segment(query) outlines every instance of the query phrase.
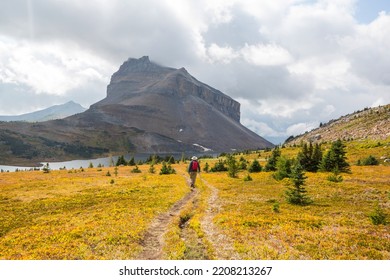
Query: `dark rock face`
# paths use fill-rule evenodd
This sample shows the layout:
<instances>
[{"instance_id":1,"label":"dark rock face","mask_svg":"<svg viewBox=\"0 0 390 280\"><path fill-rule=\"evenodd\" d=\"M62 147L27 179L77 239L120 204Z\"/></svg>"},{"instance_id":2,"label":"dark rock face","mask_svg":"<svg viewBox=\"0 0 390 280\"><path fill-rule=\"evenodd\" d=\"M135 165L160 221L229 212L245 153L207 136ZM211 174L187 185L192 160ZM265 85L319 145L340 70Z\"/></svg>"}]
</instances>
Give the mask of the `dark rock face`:
<instances>
[{"instance_id":1,"label":"dark rock face","mask_svg":"<svg viewBox=\"0 0 390 280\"><path fill-rule=\"evenodd\" d=\"M92 106L91 110L107 115L115 116L111 121L115 123L120 123L132 127L137 127L143 130L164 135L180 143L185 143L197 149L201 146L214 151L225 151L264 148L273 146L272 144L244 127L240 123L240 104L225 94L199 81L192 76L183 68L177 69L160 66L151 62L147 56L139 59L128 59L112 77L107 89L107 97Z\"/></svg>"},{"instance_id":2,"label":"dark rock face","mask_svg":"<svg viewBox=\"0 0 390 280\"><path fill-rule=\"evenodd\" d=\"M106 102L111 102L115 103L119 101L118 98L122 99L137 95L137 94L154 93L164 94L182 98L188 95L194 96L203 100L226 115L232 118L238 122L240 121L240 104L228 96L217 90L197 80L188 73L185 68L178 69L163 67L151 62L147 56L137 59L128 59L112 76L111 81L107 89L107 98Z\"/></svg>"},{"instance_id":3,"label":"dark rock face","mask_svg":"<svg viewBox=\"0 0 390 280\"><path fill-rule=\"evenodd\" d=\"M22 160L41 161L67 160L81 158L89 158L111 154L138 153L171 153L228 152L235 150L255 149L272 147L272 144L240 124L240 104L225 94L197 80L183 68L177 69L160 66L150 61L148 57L137 59L128 59L112 77L107 89L107 97L93 105L85 112L60 120L43 122L38 124L18 123L0 123L0 163L18 162L15 158ZM31 152L25 153L26 148Z\"/></svg>"}]
</instances>

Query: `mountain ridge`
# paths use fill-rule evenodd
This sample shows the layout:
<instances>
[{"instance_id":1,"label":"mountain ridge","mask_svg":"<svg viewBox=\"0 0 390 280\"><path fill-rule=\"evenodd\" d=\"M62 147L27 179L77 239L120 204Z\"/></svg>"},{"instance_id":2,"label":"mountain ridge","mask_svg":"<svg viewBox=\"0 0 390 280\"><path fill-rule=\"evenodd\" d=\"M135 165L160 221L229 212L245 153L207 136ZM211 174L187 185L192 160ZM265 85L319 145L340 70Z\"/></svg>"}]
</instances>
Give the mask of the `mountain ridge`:
<instances>
[{"instance_id":1,"label":"mountain ridge","mask_svg":"<svg viewBox=\"0 0 390 280\"><path fill-rule=\"evenodd\" d=\"M72 101L63 104L54 105L44 109L32 112L19 115L14 115L0 116L0 121L17 121L36 122L40 122L57 119L61 119L76 114L84 112L87 109L83 107L79 104Z\"/></svg>"},{"instance_id":2,"label":"mountain ridge","mask_svg":"<svg viewBox=\"0 0 390 280\"><path fill-rule=\"evenodd\" d=\"M334 141L339 139L347 141L348 140L362 140L366 139L377 140L384 140L390 137L390 104L387 105L379 106L378 107L366 108L330 121L324 124L320 124L320 127L316 128L309 132L296 136L291 136L286 140L285 144L298 144L303 141L310 142L319 142Z\"/></svg>"}]
</instances>

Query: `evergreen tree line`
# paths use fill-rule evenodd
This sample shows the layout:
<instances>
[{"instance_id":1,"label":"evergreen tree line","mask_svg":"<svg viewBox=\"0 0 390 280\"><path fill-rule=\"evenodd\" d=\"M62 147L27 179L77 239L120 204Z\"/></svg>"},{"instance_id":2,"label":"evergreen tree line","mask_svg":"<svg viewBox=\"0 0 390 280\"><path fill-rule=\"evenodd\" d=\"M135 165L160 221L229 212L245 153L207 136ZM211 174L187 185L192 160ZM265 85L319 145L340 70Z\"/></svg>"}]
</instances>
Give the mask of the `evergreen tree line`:
<instances>
[{"instance_id":1,"label":"evergreen tree line","mask_svg":"<svg viewBox=\"0 0 390 280\"><path fill-rule=\"evenodd\" d=\"M170 155L164 157L157 155L151 155L144 161L140 160L136 162L134 158L132 156L128 162L122 154L121 156L119 156L115 164L117 166L122 166L120 165L127 166L133 166L145 164L158 164L164 162L171 164L173 164L176 162L174 156Z\"/></svg>"},{"instance_id":2,"label":"evergreen tree line","mask_svg":"<svg viewBox=\"0 0 390 280\"><path fill-rule=\"evenodd\" d=\"M281 155L281 151L279 147L274 148L267 162L263 168L257 159L255 159L250 163L242 157L237 161L233 155L229 154L225 154L226 158L225 160L219 159L211 169L207 164L203 170L207 172L219 172L228 171L230 176L234 178L238 171L242 170L246 170L251 173L264 171L269 172L275 171L274 177L279 180L289 177L292 173L293 167L299 163L303 171L312 172L322 171L323 172L345 172L350 172L350 166L347 161L345 147L341 140L334 141L329 149L324 155L320 144L304 143L296 158L293 160Z\"/></svg>"},{"instance_id":3,"label":"evergreen tree line","mask_svg":"<svg viewBox=\"0 0 390 280\"><path fill-rule=\"evenodd\" d=\"M299 164L305 172L315 172L319 171L324 172L332 172L336 173L343 172L347 173L350 172L350 166L347 160L345 146L341 140L337 140L331 144L330 149L325 153L323 153L320 144L304 143L298 154L296 159L290 159L281 155L280 149L277 146L273 151L264 169L267 171L277 171L274 175L276 179L280 180L291 176L293 165Z\"/></svg>"}]
</instances>

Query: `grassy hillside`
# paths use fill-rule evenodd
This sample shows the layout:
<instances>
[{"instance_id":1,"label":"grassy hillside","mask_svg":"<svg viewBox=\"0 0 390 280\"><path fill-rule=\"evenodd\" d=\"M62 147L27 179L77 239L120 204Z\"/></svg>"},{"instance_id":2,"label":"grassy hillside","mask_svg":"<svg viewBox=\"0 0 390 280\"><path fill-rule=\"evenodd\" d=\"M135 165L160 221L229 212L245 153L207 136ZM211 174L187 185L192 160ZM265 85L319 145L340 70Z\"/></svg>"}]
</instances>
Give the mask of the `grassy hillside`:
<instances>
[{"instance_id":1,"label":"grassy hillside","mask_svg":"<svg viewBox=\"0 0 390 280\"><path fill-rule=\"evenodd\" d=\"M298 144L302 141L317 141L321 142L332 141L339 139L346 141L359 140L363 141L368 139L378 141L386 140L390 135L390 104L388 105L365 109L354 113L343 116L336 120L332 120L327 123L319 125L321 126L313 130L302 135L296 136L295 138L289 139L289 144Z\"/></svg>"},{"instance_id":2,"label":"grassy hillside","mask_svg":"<svg viewBox=\"0 0 390 280\"><path fill-rule=\"evenodd\" d=\"M0 173L0 259L137 259L148 244L147 237L153 228L161 230L162 244L160 258L169 259L390 259L390 167L382 162L377 166L354 166L358 159L373 155L379 157L390 152L390 138L379 143L372 142L348 142L347 147L347 156L351 166L351 173L342 175L344 181L337 183L327 181L328 173L307 173L306 190L313 203L307 206L298 206L287 203L285 196L286 186L290 184L288 178L278 182L272 176L272 172L251 173L252 181L242 180L248 173L242 170L235 179L228 177L226 172L210 173L203 172L197 182L197 189L192 193L187 185L186 164L182 163L173 165L178 174L158 175L161 165L156 165L156 174L148 173L149 165L140 166L141 173L131 173L132 167L118 167L116 176L114 167L92 168L68 171ZM387 216L387 224L374 225L369 217L378 206ZM264 165L271 152L258 152L242 156L250 162L256 158ZM283 156L294 157L300 151L298 147L281 148ZM156 219L165 213L170 218L156 226ZM207 163L212 167L217 159L204 159L201 163L202 168Z\"/></svg>"}]
</instances>

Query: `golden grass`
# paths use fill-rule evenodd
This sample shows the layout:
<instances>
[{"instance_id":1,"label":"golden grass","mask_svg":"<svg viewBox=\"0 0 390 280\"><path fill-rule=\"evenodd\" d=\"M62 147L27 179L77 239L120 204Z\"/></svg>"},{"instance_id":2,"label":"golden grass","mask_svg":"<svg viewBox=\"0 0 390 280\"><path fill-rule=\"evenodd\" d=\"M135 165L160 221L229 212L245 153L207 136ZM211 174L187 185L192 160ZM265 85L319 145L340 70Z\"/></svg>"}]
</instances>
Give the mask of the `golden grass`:
<instances>
[{"instance_id":1,"label":"golden grass","mask_svg":"<svg viewBox=\"0 0 390 280\"><path fill-rule=\"evenodd\" d=\"M52 171L47 174L37 171L32 172L0 173L0 259L135 259L142 249L141 239L155 217L168 211L172 205L184 197L189 191L184 176L186 164L175 164L174 168L179 172L174 175L157 175L161 165L156 167L156 174L148 173L149 165L138 166L142 172L138 174L131 173L132 167L119 167L117 177L113 168L89 168L84 171ZM350 174L341 174L344 180L340 183L328 182L328 173L307 173L306 189L315 203L304 207L287 204L284 194L290 180L277 181L267 171L250 175L254 180L245 182L243 178L248 172L239 172L239 178L229 178L226 173L202 173L202 177L218 190L219 213L214 213L213 224L232 241L235 249L242 259L390 259L390 225L373 225L369 216L378 204L389 217L390 201L390 166L352 166ZM192 257L214 259L216 255L212 240L208 240L202 224L209 208L210 188L199 179L197 183L199 192L194 201L184 207L168 228L165 238L164 256L168 259L187 259ZM347 156L351 164L371 154L378 157L389 152L389 143L362 143L352 142L347 145ZM263 166L266 158L271 152L261 152L243 156L250 160L258 158ZM300 149L290 147L282 150L282 155L294 158ZM189 218L185 232L180 228L181 220ZM216 160L211 159L201 161L202 168L207 161L211 168ZM203 248L195 248L199 242ZM112 176L106 176L108 170Z\"/></svg>"},{"instance_id":2,"label":"golden grass","mask_svg":"<svg viewBox=\"0 0 390 280\"><path fill-rule=\"evenodd\" d=\"M215 222L223 231L227 235L234 240L236 249L244 259L390 259L390 229L389 225L374 226L368 216L377 201L387 210L390 205L389 199L390 185L390 171L388 167L380 166L373 167L352 167L352 174L344 174L344 183L332 183L326 180L327 174L321 173L308 173L307 186L308 195L314 200L313 204L304 207L291 205L287 203L284 197L287 181L278 182L271 177L271 173L265 173L251 174L253 181L245 182L241 179L232 179L223 174L208 174L204 177L220 191L220 198L223 205L222 211L215 217ZM275 203L279 204L279 213L273 210Z\"/></svg>"},{"instance_id":3,"label":"golden grass","mask_svg":"<svg viewBox=\"0 0 390 280\"><path fill-rule=\"evenodd\" d=\"M105 176L108 170L114 175L114 168L92 169L87 169L83 172L53 171L48 174L37 172L0 173L0 179L1 189L0 208L0 259L130 259L135 257L141 249L139 242L144 232L154 217L161 213L166 211L178 200L183 197L188 190L180 175L153 175L147 173L148 166L141 166L142 174L133 174L130 167L118 167L118 176Z\"/></svg>"}]
</instances>

